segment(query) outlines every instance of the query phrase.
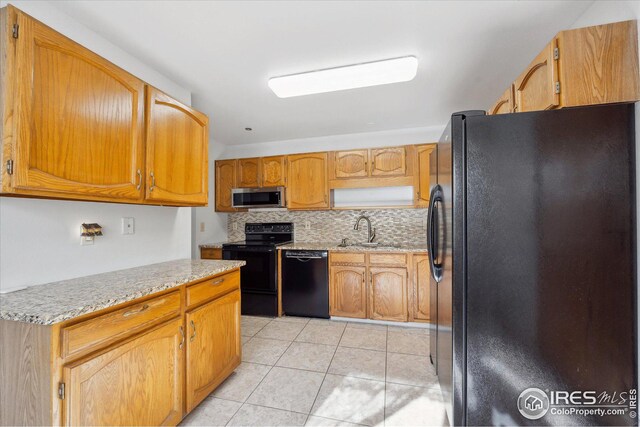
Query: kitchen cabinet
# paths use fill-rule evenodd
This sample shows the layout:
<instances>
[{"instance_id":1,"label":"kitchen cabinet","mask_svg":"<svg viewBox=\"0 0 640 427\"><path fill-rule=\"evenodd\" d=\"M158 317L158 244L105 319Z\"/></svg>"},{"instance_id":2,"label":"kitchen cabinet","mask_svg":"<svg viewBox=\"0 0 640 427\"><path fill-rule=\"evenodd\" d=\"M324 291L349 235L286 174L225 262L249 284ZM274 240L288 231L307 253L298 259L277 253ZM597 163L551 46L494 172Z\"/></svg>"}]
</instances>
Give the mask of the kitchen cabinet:
<instances>
[{"instance_id":1,"label":"kitchen cabinet","mask_svg":"<svg viewBox=\"0 0 640 427\"><path fill-rule=\"evenodd\" d=\"M510 85L509 87L495 103L487 111L487 115L491 115L512 113L514 109L514 100L513 85Z\"/></svg>"},{"instance_id":2,"label":"kitchen cabinet","mask_svg":"<svg viewBox=\"0 0 640 427\"><path fill-rule=\"evenodd\" d=\"M222 258L222 249L220 248L202 248L200 249L201 255L201 259L208 259L221 260Z\"/></svg>"},{"instance_id":3,"label":"kitchen cabinet","mask_svg":"<svg viewBox=\"0 0 640 427\"><path fill-rule=\"evenodd\" d=\"M430 321L430 284L431 276L428 255L424 254L413 254L412 267L413 267L412 278L413 306L410 312L412 320L419 320Z\"/></svg>"},{"instance_id":4,"label":"kitchen cabinet","mask_svg":"<svg viewBox=\"0 0 640 427\"><path fill-rule=\"evenodd\" d=\"M414 203L416 207L429 207L430 194L432 183L435 183L436 176L437 146L436 144L421 145L416 147L416 162L414 178Z\"/></svg>"},{"instance_id":5,"label":"kitchen cabinet","mask_svg":"<svg viewBox=\"0 0 640 427\"><path fill-rule=\"evenodd\" d=\"M365 177L369 176L368 163L369 150L351 150L349 151L338 151L333 153L334 159L334 174L337 179Z\"/></svg>"},{"instance_id":6,"label":"kitchen cabinet","mask_svg":"<svg viewBox=\"0 0 640 427\"><path fill-rule=\"evenodd\" d=\"M559 106L560 100L559 94L558 71L557 61L553 58L556 51L556 39L554 39L540 52L516 80L514 84L515 102L515 110L518 112L534 111L552 109Z\"/></svg>"},{"instance_id":7,"label":"kitchen cabinet","mask_svg":"<svg viewBox=\"0 0 640 427\"><path fill-rule=\"evenodd\" d=\"M369 274L370 277L369 282L370 287L369 294L369 318L377 320L384 320L407 321L407 269L396 267L369 267Z\"/></svg>"},{"instance_id":8,"label":"kitchen cabinet","mask_svg":"<svg viewBox=\"0 0 640 427\"><path fill-rule=\"evenodd\" d=\"M510 112L524 112L569 107L625 102L634 102L640 100L640 75L638 67L638 47L637 22L633 20L563 31L557 34L531 62L513 84L513 100L509 108L509 89L499 98L489 110L487 114L498 114Z\"/></svg>"},{"instance_id":9,"label":"kitchen cabinet","mask_svg":"<svg viewBox=\"0 0 640 427\"><path fill-rule=\"evenodd\" d=\"M327 177L327 152L321 153L313 153L290 155L287 158L288 169L287 206L290 209L298 209L302 210L307 209L329 209L329 191Z\"/></svg>"},{"instance_id":10,"label":"kitchen cabinet","mask_svg":"<svg viewBox=\"0 0 640 427\"><path fill-rule=\"evenodd\" d=\"M215 162L215 211L220 212L234 212L237 210L232 207L232 197L231 192L234 187L235 189L236 177L236 160L220 160Z\"/></svg>"},{"instance_id":11,"label":"kitchen cabinet","mask_svg":"<svg viewBox=\"0 0 640 427\"><path fill-rule=\"evenodd\" d=\"M370 174L372 177L385 176L403 176L406 172L406 151L405 147L394 147L390 148L371 149L371 159Z\"/></svg>"},{"instance_id":12,"label":"kitchen cabinet","mask_svg":"<svg viewBox=\"0 0 640 427\"><path fill-rule=\"evenodd\" d=\"M262 175L261 184L262 187L274 187L286 185L286 156L272 156L270 157L264 157L260 159Z\"/></svg>"},{"instance_id":13,"label":"kitchen cabinet","mask_svg":"<svg viewBox=\"0 0 640 427\"><path fill-rule=\"evenodd\" d=\"M11 194L118 201L141 202L144 196L142 177L144 170L144 82L15 8L9 5L2 11L4 25L2 29L3 57L2 94L3 100L3 144L2 191ZM14 39L10 34L13 23L19 25L19 37Z\"/></svg>"},{"instance_id":14,"label":"kitchen cabinet","mask_svg":"<svg viewBox=\"0 0 640 427\"><path fill-rule=\"evenodd\" d=\"M236 290L186 313L186 325L189 336L186 348L186 405L187 411L191 411L219 385L240 364L241 356L240 325L240 291Z\"/></svg>"},{"instance_id":15,"label":"kitchen cabinet","mask_svg":"<svg viewBox=\"0 0 640 427\"><path fill-rule=\"evenodd\" d=\"M237 179L236 183L237 187L242 188L260 187L261 183L260 176L260 158L247 158L237 160Z\"/></svg>"},{"instance_id":16,"label":"kitchen cabinet","mask_svg":"<svg viewBox=\"0 0 640 427\"><path fill-rule=\"evenodd\" d=\"M207 116L179 102L151 86L147 86L146 172L147 181L146 194L147 200L170 204L195 206L206 205L208 200L208 120Z\"/></svg>"},{"instance_id":17,"label":"kitchen cabinet","mask_svg":"<svg viewBox=\"0 0 640 427\"><path fill-rule=\"evenodd\" d=\"M2 195L145 204L163 204L181 206L201 206L207 203L207 169L208 128L206 116L149 87L141 80L12 6L8 5L0 10L0 41L3 56L0 62L0 105L2 117L2 135L0 184ZM14 24L18 29L14 38L13 33Z\"/></svg>"},{"instance_id":18,"label":"kitchen cabinet","mask_svg":"<svg viewBox=\"0 0 640 427\"><path fill-rule=\"evenodd\" d=\"M330 314L334 316L358 318L367 318L366 268L365 266L352 266L330 265Z\"/></svg>"},{"instance_id":19,"label":"kitchen cabinet","mask_svg":"<svg viewBox=\"0 0 640 427\"><path fill-rule=\"evenodd\" d=\"M66 402L64 424L69 425L176 425L182 419L183 345L182 319L176 319L120 345L109 348L100 353L67 365L63 369Z\"/></svg>"}]
</instances>

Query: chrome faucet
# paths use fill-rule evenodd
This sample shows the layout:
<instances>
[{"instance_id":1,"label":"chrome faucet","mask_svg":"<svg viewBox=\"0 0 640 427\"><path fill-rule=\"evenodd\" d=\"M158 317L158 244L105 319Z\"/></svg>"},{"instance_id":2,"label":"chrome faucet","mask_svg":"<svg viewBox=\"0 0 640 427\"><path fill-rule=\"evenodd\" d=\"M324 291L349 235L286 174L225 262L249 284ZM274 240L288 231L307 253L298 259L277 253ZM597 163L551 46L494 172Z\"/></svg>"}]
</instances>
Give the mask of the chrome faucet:
<instances>
[{"instance_id":1,"label":"chrome faucet","mask_svg":"<svg viewBox=\"0 0 640 427\"><path fill-rule=\"evenodd\" d=\"M361 220L366 220L368 228L368 242L371 243L375 238L375 228L372 229L371 223L370 219L366 216L365 215L361 215L357 218L356 222L354 226L354 230L359 230L359 225Z\"/></svg>"}]
</instances>

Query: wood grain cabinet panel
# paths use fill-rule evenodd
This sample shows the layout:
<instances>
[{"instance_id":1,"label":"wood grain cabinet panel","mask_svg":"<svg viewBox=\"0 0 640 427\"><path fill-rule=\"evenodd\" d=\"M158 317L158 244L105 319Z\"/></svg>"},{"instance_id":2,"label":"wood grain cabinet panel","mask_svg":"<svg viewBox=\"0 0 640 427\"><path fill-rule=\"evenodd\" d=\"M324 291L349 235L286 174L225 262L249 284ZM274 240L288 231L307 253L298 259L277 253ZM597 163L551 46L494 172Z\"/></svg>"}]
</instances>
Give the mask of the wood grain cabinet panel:
<instances>
[{"instance_id":1,"label":"wood grain cabinet panel","mask_svg":"<svg viewBox=\"0 0 640 427\"><path fill-rule=\"evenodd\" d=\"M430 282L431 276L428 255L424 254L417 254L413 256L413 272L412 276L413 286L413 301L412 314L413 320L421 320L430 321Z\"/></svg>"},{"instance_id":2,"label":"wood grain cabinet panel","mask_svg":"<svg viewBox=\"0 0 640 427\"><path fill-rule=\"evenodd\" d=\"M183 412L183 336L180 331L182 327L182 318L168 323L119 346L111 348L102 353L65 366L63 371L66 387L64 425L175 425L181 420Z\"/></svg>"},{"instance_id":3,"label":"wood grain cabinet panel","mask_svg":"<svg viewBox=\"0 0 640 427\"><path fill-rule=\"evenodd\" d=\"M349 178L366 177L369 175L368 166L368 150L352 150L350 151L342 151L334 152L334 176L339 179Z\"/></svg>"},{"instance_id":4,"label":"wood grain cabinet panel","mask_svg":"<svg viewBox=\"0 0 640 427\"><path fill-rule=\"evenodd\" d=\"M258 187L260 186L260 158L249 158L245 159L237 159L237 176L236 185L241 188Z\"/></svg>"},{"instance_id":5,"label":"wood grain cabinet panel","mask_svg":"<svg viewBox=\"0 0 640 427\"><path fill-rule=\"evenodd\" d=\"M513 85L510 85L509 87L496 102L496 103L487 110L487 115L491 115L512 113L514 109L514 100Z\"/></svg>"},{"instance_id":6,"label":"wood grain cabinet panel","mask_svg":"<svg viewBox=\"0 0 640 427\"><path fill-rule=\"evenodd\" d=\"M554 58L554 51L556 47L556 39L554 39L541 51L514 83L515 99L515 111L522 112L545 110L556 108L560 104L560 100L556 85L558 78L557 62Z\"/></svg>"},{"instance_id":7,"label":"wood grain cabinet panel","mask_svg":"<svg viewBox=\"0 0 640 427\"><path fill-rule=\"evenodd\" d=\"M201 259L207 259L222 260L222 249L220 248L201 248L200 253L201 251Z\"/></svg>"},{"instance_id":8,"label":"wood grain cabinet panel","mask_svg":"<svg viewBox=\"0 0 640 427\"><path fill-rule=\"evenodd\" d=\"M236 177L236 160L220 160L215 162L215 210L218 212L234 212L237 210L232 207L232 196L231 192L234 187L235 189Z\"/></svg>"},{"instance_id":9,"label":"wood grain cabinet panel","mask_svg":"<svg viewBox=\"0 0 640 427\"><path fill-rule=\"evenodd\" d=\"M367 318L366 286L366 266L334 266L333 264L330 268L330 315L335 316L358 318Z\"/></svg>"},{"instance_id":10,"label":"wood grain cabinet panel","mask_svg":"<svg viewBox=\"0 0 640 427\"><path fill-rule=\"evenodd\" d=\"M187 205L206 205L208 200L208 120L207 116L179 102L151 86L147 86L146 142L147 156L146 162L147 176L146 199L168 204Z\"/></svg>"},{"instance_id":11,"label":"wood grain cabinet panel","mask_svg":"<svg viewBox=\"0 0 640 427\"><path fill-rule=\"evenodd\" d=\"M371 319L384 320L407 321L408 316L407 293L407 269L398 267L369 267L370 278L369 301L369 316Z\"/></svg>"},{"instance_id":12,"label":"wood grain cabinet panel","mask_svg":"<svg viewBox=\"0 0 640 427\"><path fill-rule=\"evenodd\" d=\"M240 287L240 273L236 271L222 275L187 286L186 293L186 303L189 308L211 299L222 295Z\"/></svg>"},{"instance_id":13,"label":"wood grain cabinet panel","mask_svg":"<svg viewBox=\"0 0 640 427\"><path fill-rule=\"evenodd\" d=\"M286 156L273 156L271 157L265 157L260 159L261 165L261 187L274 187L286 185Z\"/></svg>"},{"instance_id":14,"label":"wood grain cabinet panel","mask_svg":"<svg viewBox=\"0 0 640 427\"><path fill-rule=\"evenodd\" d=\"M321 153L314 153L291 155L287 158L288 168L287 207L290 209L325 209L329 208L329 193L327 177L327 152Z\"/></svg>"},{"instance_id":15,"label":"wood grain cabinet panel","mask_svg":"<svg viewBox=\"0 0 640 427\"><path fill-rule=\"evenodd\" d=\"M9 116L5 113L5 142L13 146L4 153L13 151L14 173L11 177L3 175L3 189L19 193L23 190L31 190L57 198L82 198L126 200L130 202L141 201L145 193L140 179L144 169L143 119L144 115L144 83L130 74L36 20L14 8L9 8L10 18L19 24L19 37L3 41L15 45L14 54L3 56L4 66L11 74L11 82L5 80L4 85L16 85L2 95L14 92L16 99L7 99L5 108L10 109L9 102L13 102L14 114L9 118L13 121L11 128L7 128ZM11 180L11 188L6 187Z\"/></svg>"},{"instance_id":16,"label":"wood grain cabinet panel","mask_svg":"<svg viewBox=\"0 0 640 427\"><path fill-rule=\"evenodd\" d=\"M241 356L240 321L240 291L236 290L231 293L199 307L186 314L187 339L186 390L186 405L187 411L191 411L240 364Z\"/></svg>"},{"instance_id":17,"label":"wood grain cabinet panel","mask_svg":"<svg viewBox=\"0 0 640 427\"><path fill-rule=\"evenodd\" d=\"M394 147L390 148L371 149L371 159L370 174L372 177L381 176L401 176L406 174L406 151L404 147Z\"/></svg>"},{"instance_id":18,"label":"wood grain cabinet panel","mask_svg":"<svg viewBox=\"0 0 640 427\"><path fill-rule=\"evenodd\" d=\"M429 203L431 188L437 177L435 176L436 170L437 144L428 144L422 145L416 147L416 164L414 172L414 203L416 207L428 207Z\"/></svg>"}]
</instances>

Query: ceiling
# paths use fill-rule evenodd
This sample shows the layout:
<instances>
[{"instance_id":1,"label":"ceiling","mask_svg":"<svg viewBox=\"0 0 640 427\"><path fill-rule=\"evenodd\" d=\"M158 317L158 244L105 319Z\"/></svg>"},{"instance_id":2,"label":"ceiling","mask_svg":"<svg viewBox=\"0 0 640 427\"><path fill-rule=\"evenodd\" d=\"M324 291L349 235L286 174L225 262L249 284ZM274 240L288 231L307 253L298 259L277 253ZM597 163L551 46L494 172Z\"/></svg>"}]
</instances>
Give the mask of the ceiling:
<instances>
[{"instance_id":1,"label":"ceiling","mask_svg":"<svg viewBox=\"0 0 640 427\"><path fill-rule=\"evenodd\" d=\"M213 139L226 144L240 144L383 130L444 125L450 113L458 110L487 108L552 37L556 32L570 27L593 1L248 1L106 1L66 0L53 2L56 7L191 91L194 106L210 116ZM276 97L266 85L269 77L402 56L415 55L419 60L418 75L410 82L285 99Z\"/></svg>"}]
</instances>

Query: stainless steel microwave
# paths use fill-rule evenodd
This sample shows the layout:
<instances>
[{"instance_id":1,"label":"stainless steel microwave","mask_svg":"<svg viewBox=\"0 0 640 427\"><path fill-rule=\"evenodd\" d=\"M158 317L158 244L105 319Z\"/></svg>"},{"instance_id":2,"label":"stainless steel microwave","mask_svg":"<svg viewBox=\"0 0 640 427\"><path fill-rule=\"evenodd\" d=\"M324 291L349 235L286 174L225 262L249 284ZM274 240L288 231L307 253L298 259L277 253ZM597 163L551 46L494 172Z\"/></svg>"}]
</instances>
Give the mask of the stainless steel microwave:
<instances>
[{"instance_id":1,"label":"stainless steel microwave","mask_svg":"<svg viewBox=\"0 0 640 427\"><path fill-rule=\"evenodd\" d=\"M282 208L286 206L285 199L285 187L270 187L268 188L240 188L232 189L232 207L237 208Z\"/></svg>"}]
</instances>

